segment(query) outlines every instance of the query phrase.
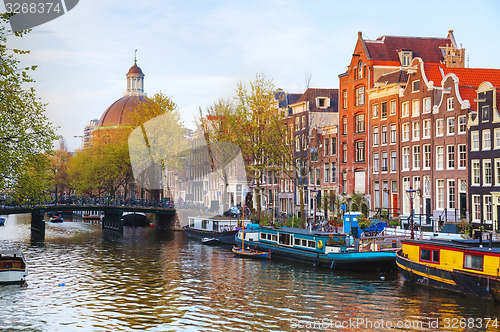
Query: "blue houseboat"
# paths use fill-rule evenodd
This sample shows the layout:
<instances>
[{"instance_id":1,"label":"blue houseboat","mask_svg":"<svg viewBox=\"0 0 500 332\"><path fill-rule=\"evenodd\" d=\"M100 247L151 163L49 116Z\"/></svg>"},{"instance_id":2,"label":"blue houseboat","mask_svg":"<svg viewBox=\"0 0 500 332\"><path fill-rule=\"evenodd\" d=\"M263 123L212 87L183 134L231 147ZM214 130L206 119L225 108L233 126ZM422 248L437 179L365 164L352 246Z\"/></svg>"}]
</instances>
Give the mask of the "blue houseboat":
<instances>
[{"instance_id":1,"label":"blue houseboat","mask_svg":"<svg viewBox=\"0 0 500 332\"><path fill-rule=\"evenodd\" d=\"M378 250L377 244L369 243L363 246L358 240L352 242L350 237L344 234L336 234L305 229L284 227L278 229L262 227L255 230L245 230L245 247L271 252L271 257L281 257L287 259L304 262L333 269L348 270L389 271L396 271L396 252L392 250ZM242 242L242 231L237 234L235 241L239 246Z\"/></svg>"}]
</instances>

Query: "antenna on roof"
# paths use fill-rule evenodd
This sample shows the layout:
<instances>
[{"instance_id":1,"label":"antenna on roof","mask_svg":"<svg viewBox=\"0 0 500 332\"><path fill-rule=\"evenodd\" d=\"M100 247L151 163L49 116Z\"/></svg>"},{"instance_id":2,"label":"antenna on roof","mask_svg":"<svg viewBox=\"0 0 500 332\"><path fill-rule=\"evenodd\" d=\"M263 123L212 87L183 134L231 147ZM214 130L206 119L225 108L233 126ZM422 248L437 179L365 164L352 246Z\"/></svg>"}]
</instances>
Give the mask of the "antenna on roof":
<instances>
[{"instance_id":1,"label":"antenna on roof","mask_svg":"<svg viewBox=\"0 0 500 332\"><path fill-rule=\"evenodd\" d=\"M136 55L137 53L137 49L135 49L134 54L134 61L135 65L137 61Z\"/></svg>"}]
</instances>

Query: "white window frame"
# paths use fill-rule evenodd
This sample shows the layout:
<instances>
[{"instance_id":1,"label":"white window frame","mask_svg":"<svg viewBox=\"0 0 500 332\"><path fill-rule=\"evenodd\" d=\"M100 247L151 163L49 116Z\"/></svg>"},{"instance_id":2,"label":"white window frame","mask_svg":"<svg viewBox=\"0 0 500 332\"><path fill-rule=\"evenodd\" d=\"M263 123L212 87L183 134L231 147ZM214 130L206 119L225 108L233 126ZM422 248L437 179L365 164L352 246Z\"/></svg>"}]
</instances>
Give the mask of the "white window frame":
<instances>
[{"instance_id":1,"label":"white window frame","mask_svg":"<svg viewBox=\"0 0 500 332\"><path fill-rule=\"evenodd\" d=\"M472 221L479 222L481 219L481 206L482 208L481 200L481 196L479 195L472 195Z\"/></svg>"},{"instance_id":2,"label":"white window frame","mask_svg":"<svg viewBox=\"0 0 500 332\"><path fill-rule=\"evenodd\" d=\"M423 105L424 105L422 113L431 113L432 110L431 99L432 98L428 97L423 99Z\"/></svg>"},{"instance_id":3,"label":"white window frame","mask_svg":"<svg viewBox=\"0 0 500 332\"><path fill-rule=\"evenodd\" d=\"M402 171L409 171L410 167L410 150L409 146L406 146L402 148Z\"/></svg>"},{"instance_id":4,"label":"white window frame","mask_svg":"<svg viewBox=\"0 0 500 332\"><path fill-rule=\"evenodd\" d=\"M401 117L408 117L409 115L409 102L407 101L408 102L403 102L402 105Z\"/></svg>"},{"instance_id":5,"label":"white window frame","mask_svg":"<svg viewBox=\"0 0 500 332\"><path fill-rule=\"evenodd\" d=\"M453 97L449 97L448 99L447 97L447 111L452 111L454 110L453 105L453 99L454 99Z\"/></svg>"},{"instance_id":6,"label":"white window frame","mask_svg":"<svg viewBox=\"0 0 500 332\"><path fill-rule=\"evenodd\" d=\"M447 193L448 193L447 205L448 209L456 209L456 183L455 179L448 179L447 182Z\"/></svg>"},{"instance_id":7,"label":"white window frame","mask_svg":"<svg viewBox=\"0 0 500 332\"><path fill-rule=\"evenodd\" d=\"M466 144L459 144L458 147L458 169L466 169L467 167L467 148Z\"/></svg>"},{"instance_id":8,"label":"white window frame","mask_svg":"<svg viewBox=\"0 0 500 332\"><path fill-rule=\"evenodd\" d=\"M389 115L395 115L397 111L397 107L396 100L391 100L390 103L390 108Z\"/></svg>"},{"instance_id":9,"label":"white window frame","mask_svg":"<svg viewBox=\"0 0 500 332\"><path fill-rule=\"evenodd\" d=\"M397 158L397 151L391 151L391 172L397 172L397 167L398 163Z\"/></svg>"},{"instance_id":10,"label":"white window frame","mask_svg":"<svg viewBox=\"0 0 500 332\"><path fill-rule=\"evenodd\" d=\"M424 119L423 121L423 125L422 138L426 139L431 137L431 120L429 119Z\"/></svg>"},{"instance_id":11,"label":"white window frame","mask_svg":"<svg viewBox=\"0 0 500 332\"><path fill-rule=\"evenodd\" d=\"M373 128L373 146L378 146L379 144L379 128L380 127L376 126L374 127Z\"/></svg>"},{"instance_id":12,"label":"white window frame","mask_svg":"<svg viewBox=\"0 0 500 332\"><path fill-rule=\"evenodd\" d=\"M458 133L459 135L464 134L466 134L467 130L467 122L466 115L461 115L459 116L458 117Z\"/></svg>"},{"instance_id":13,"label":"white window frame","mask_svg":"<svg viewBox=\"0 0 500 332\"><path fill-rule=\"evenodd\" d=\"M500 158L495 158L494 161L494 172L495 182L495 186L500 186ZM500 217L499 215L498 217Z\"/></svg>"},{"instance_id":14,"label":"white window frame","mask_svg":"<svg viewBox=\"0 0 500 332\"><path fill-rule=\"evenodd\" d=\"M410 126L409 122L406 122L401 125L402 127L402 141L409 141L410 137Z\"/></svg>"},{"instance_id":15,"label":"white window frame","mask_svg":"<svg viewBox=\"0 0 500 332\"><path fill-rule=\"evenodd\" d=\"M489 150L491 150L491 133L490 129L485 129L483 130L482 131L482 151Z\"/></svg>"},{"instance_id":16,"label":"white window frame","mask_svg":"<svg viewBox=\"0 0 500 332\"><path fill-rule=\"evenodd\" d=\"M395 124L391 124L390 131L390 144L396 144L397 142L397 125Z\"/></svg>"},{"instance_id":17,"label":"white window frame","mask_svg":"<svg viewBox=\"0 0 500 332\"><path fill-rule=\"evenodd\" d=\"M373 173L379 173L380 170L379 165L379 154L378 152L374 152L373 155Z\"/></svg>"},{"instance_id":18,"label":"white window frame","mask_svg":"<svg viewBox=\"0 0 500 332\"><path fill-rule=\"evenodd\" d=\"M483 159L482 168L483 179L482 186L491 186L493 183L493 167L492 163L490 159Z\"/></svg>"},{"instance_id":19,"label":"white window frame","mask_svg":"<svg viewBox=\"0 0 500 332\"><path fill-rule=\"evenodd\" d=\"M475 130L477 131L471 131L471 151L479 151L480 149L480 140L479 131Z\"/></svg>"},{"instance_id":20,"label":"white window frame","mask_svg":"<svg viewBox=\"0 0 500 332\"><path fill-rule=\"evenodd\" d=\"M471 186L477 186L481 185L481 175L480 177L481 171L480 160L474 159L475 160L471 160L471 182L472 180Z\"/></svg>"},{"instance_id":21,"label":"white window frame","mask_svg":"<svg viewBox=\"0 0 500 332\"><path fill-rule=\"evenodd\" d=\"M420 100L416 99L417 100L412 100L412 117L418 117L420 114Z\"/></svg>"},{"instance_id":22,"label":"white window frame","mask_svg":"<svg viewBox=\"0 0 500 332\"><path fill-rule=\"evenodd\" d=\"M491 223L493 219L493 211L492 206L493 208L492 201L492 196L490 195L483 195L483 203L484 209L483 218L486 223Z\"/></svg>"},{"instance_id":23,"label":"white window frame","mask_svg":"<svg viewBox=\"0 0 500 332\"><path fill-rule=\"evenodd\" d=\"M455 145L447 145L446 149L447 159L446 165L447 165L446 169L455 169L456 160L455 155Z\"/></svg>"},{"instance_id":24,"label":"white window frame","mask_svg":"<svg viewBox=\"0 0 500 332\"><path fill-rule=\"evenodd\" d=\"M373 104L372 107L372 118L378 118L379 114L379 104Z\"/></svg>"},{"instance_id":25,"label":"white window frame","mask_svg":"<svg viewBox=\"0 0 500 332\"><path fill-rule=\"evenodd\" d=\"M444 210L445 204L445 196L444 179L436 179L436 209L439 210Z\"/></svg>"},{"instance_id":26,"label":"white window frame","mask_svg":"<svg viewBox=\"0 0 500 332\"><path fill-rule=\"evenodd\" d=\"M420 122L418 121L413 121L412 124L412 141L418 141L420 138Z\"/></svg>"},{"instance_id":27,"label":"white window frame","mask_svg":"<svg viewBox=\"0 0 500 332\"><path fill-rule=\"evenodd\" d=\"M444 147L442 146L436 146L436 170L443 170L444 168Z\"/></svg>"},{"instance_id":28,"label":"white window frame","mask_svg":"<svg viewBox=\"0 0 500 332\"><path fill-rule=\"evenodd\" d=\"M432 164L432 160L431 157L432 153L431 144L424 144L423 147L423 166L422 164L423 169L427 170L431 168Z\"/></svg>"},{"instance_id":29,"label":"white window frame","mask_svg":"<svg viewBox=\"0 0 500 332\"><path fill-rule=\"evenodd\" d=\"M385 125L381 126L381 145L387 145L388 141L388 138L387 127L388 126Z\"/></svg>"},{"instance_id":30,"label":"white window frame","mask_svg":"<svg viewBox=\"0 0 500 332\"><path fill-rule=\"evenodd\" d=\"M455 118L453 117L448 117L447 120L447 135L454 135L455 133Z\"/></svg>"},{"instance_id":31,"label":"white window frame","mask_svg":"<svg viewBox=\"0 0 500 332\"><path fill-rule=\"evenodd\" d=\"M494 128L494 133L493 142L494 140L493 147L495 149L500 149L500 127L496 127L498 128Z\"/></svg>"},{"instance_id":32,"label":"white window frame","mask_svg":"<svg viewBox=\"0 0 500 332\"><path fill-rule=\"evenodd\" d=\"M436 137L439 137L444 136L444 121L441 117L440 119L436 119Z\"/></svg>"},{"instance_id":33,"label":"white window frame","mask_svg":"<svg viewBox=\"0 0 500 332\"><path fill-rule=\"evenodd\" d=\"M416 170L420 170L420 145L414 145L412 148L412 164L413 168L411 168L415 171Z\"/></svg>"}]
</instances>

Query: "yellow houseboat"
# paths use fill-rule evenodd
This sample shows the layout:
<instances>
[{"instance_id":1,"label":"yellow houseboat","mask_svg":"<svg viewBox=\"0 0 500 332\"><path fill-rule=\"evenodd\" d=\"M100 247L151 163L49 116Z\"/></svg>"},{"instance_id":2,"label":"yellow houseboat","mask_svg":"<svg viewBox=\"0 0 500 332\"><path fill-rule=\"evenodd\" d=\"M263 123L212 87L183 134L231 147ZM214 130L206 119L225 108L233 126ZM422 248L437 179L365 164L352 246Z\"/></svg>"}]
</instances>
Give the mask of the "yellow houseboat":
<instances>
[{"instance_id":1,"label":"yellow houseboat","mask_svg":"<svg viewBox=\"0 0 500 332\"><path fill-rule=\"evenodd\" d=\"M396 262L400 272L404 279L414 283L437 288L449 290L479 297L485 299L500 302L500 243L491 241L480 243L476 240L434 240L408 240L402 241L402 249L397 253Z\"/></svg>"}]
</instances>

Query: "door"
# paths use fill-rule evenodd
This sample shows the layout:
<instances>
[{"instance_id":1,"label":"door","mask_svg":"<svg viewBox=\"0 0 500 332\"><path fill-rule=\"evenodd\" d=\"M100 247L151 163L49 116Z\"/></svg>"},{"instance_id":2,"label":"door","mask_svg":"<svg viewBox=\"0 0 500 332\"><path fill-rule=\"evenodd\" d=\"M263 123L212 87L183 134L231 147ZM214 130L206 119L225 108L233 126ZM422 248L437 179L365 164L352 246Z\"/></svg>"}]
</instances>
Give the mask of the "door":
<instances>
[{"instance_id":1,"label":"door","mask_svg":"<svg viewBox=\"0 0 500 332\"><path fill-rule=\"evenodd\" d=\"M497 205L496 227L497 231L499 231L500 229L500 205Z\"/></svg>"},{"instance_id":2,"label":"door","mask_svg":"<svg viewBox=\"0 0 500 332\"><path fill-rule=\"evenodd\" d=\"M393 216L396 217L399 215L398 211L398 194L393 194L392 196L392 200Z\"/></svg>"},{"instance_id":3,"label":"door","mask_svg":"<svg viewBox=\"0 0 500 332\"><path fill-rule=\"evenodd\" d=\"M428 224L430 223L430 219L432 214L431 209L431 198L426 198L425 204L426 208L425 210L426 216L426 224Z\"/></svg>"},{"instance_id":4,"label":"door","mask_svg":"<svg viewBox=\"0 0 500 332\"><path fill-rule=\"evenodd\" d=\"M466 218L466 212L467 198L466 193L460 193L460 218Z\"/></svg>"}]
</instances>

